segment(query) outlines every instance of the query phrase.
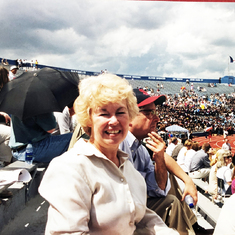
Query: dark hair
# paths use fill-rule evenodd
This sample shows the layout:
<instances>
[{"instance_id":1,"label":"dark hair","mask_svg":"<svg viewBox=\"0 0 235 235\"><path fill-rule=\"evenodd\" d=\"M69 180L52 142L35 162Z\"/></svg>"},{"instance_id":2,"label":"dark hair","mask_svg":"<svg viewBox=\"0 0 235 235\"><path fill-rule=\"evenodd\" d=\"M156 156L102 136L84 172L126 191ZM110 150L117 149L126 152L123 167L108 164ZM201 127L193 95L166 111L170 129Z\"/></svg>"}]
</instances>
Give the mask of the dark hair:
<instances>
[{"instance_id":1,"label":"dark hair","mask_svg":"<svg viewBox=\"0 0 235 235\"><path fill-rule=\"evenodd\" d=\"M198 151L200 147L199 143L197 141L193 141L192 146L191 148L196 151Z\"/></svg>"},{"instance_id":2,"label":"dark hair","mask_svg":"<svg viewBox=\"0 0 235 235\"><path fill-rule=\"evenodd\" d=\"M202 147L203 150L207 153L211 147L209 143L204 143Z\"/></svg>"},{"instance_id":3,"label":"dark hair","mask_svg":"<svg viewBox=\"0 0 235 235\"><path fill-rule=\"evenodd\" d=\"M161 131L165 131L165 126L166 125L162 124L159 129Z\"/></svg>"},{"instance_id":4,"label":"dark hair","mask_svg":"<svg viewBox=\"0 0 235 235\"><path fill-rule=\"evenodd\" d=\"M0 67L0 91L4 85L9 82L8 74L9 74L8 70L6 68L2 67Z\"/></svg>"},{"instance_id":5,"label":"dark hair","mask_svg":"<svg viewBox=\"0 0 235 235\"><path fill-rule=\"evenodd\" d=\"M171 140L173 144L174 143L175 144L178 139L175 137L174 136Z\"/></svg>"}]
</instances>

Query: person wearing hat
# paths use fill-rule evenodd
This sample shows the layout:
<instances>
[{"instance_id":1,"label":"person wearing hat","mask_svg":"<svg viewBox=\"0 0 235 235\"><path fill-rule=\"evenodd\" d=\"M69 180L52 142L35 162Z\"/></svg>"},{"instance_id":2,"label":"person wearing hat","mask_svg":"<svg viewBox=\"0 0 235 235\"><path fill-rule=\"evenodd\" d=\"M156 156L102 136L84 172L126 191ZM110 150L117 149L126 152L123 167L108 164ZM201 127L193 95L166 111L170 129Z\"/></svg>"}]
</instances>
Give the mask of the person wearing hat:
<instances>
[{"instance_id":1,"label":"person wearing hat","mask_svg":"<svg viewBox=\"0 0 235 235\"><path fill-rule=\"evenodd\" d=\"M18 67L14 65L10 67L9 75L9 79L10 81L16 78L16 74L18 69Z\"/></svg>"},{"instance_id":2,"label":"person wearing hat","mask_svg":"<svg viewBox=\"0 0 235 235\"><path fill-rule=\"evenodd\" d=\"M120 145L120 149L129 154L130 161L133 162L134 166L142 175L145 179L147 187L148 200L147 201L147 206L156 212L170 228L174 228L181 234L192 234L200 232L207 233L205 229L198 225L196 216L184 201L185 196L189 194L193 197L195 205L197 202L197 191L193 182L189 176L182 170L172 157L165 153L165 143L161 137L156 134L156 126L159 119L156 109L156 106L162 104L166 99L165 95L155 96L149 96L143 89L134 89L139 109L139 113L129 125L129 131L126 138ZM185 184L185 189L183 195L180 195L176 187L177 183L173 175L174 175L181 179ZM151 139L147 141L146 147L153 151L152 160L147 149L141 144L143 139L149 136ZM172 173L168 178L168 172ZM174 193L177 197L169 193ZM152 163L154 161L154 166ZM171 186L171 181L173 182Z\"/></svg>"}]
</instances>

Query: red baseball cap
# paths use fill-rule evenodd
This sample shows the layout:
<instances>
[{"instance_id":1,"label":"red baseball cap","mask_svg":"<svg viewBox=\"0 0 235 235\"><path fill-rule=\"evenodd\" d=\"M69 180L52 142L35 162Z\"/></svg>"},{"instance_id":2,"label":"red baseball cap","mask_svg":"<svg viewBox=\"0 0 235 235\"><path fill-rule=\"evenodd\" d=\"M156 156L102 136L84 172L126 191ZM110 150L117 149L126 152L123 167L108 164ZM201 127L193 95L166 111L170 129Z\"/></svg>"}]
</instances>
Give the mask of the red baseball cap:
<instances>
[{"instance_id":1,"label":"red baseball cap","mask_svg":"<svg viewBox=\"0 0 235 235\"><path fill-rule=\"evenodd\" d=\"M147 92L142 89L133 89L134 92L136 96L137 100L138 107L144 106L149 104L153 102L154 102L156 106L157 105L161 104L166 101L166 96L164 95L154 96L150 96Z\"/></svg>"}]
</instances>

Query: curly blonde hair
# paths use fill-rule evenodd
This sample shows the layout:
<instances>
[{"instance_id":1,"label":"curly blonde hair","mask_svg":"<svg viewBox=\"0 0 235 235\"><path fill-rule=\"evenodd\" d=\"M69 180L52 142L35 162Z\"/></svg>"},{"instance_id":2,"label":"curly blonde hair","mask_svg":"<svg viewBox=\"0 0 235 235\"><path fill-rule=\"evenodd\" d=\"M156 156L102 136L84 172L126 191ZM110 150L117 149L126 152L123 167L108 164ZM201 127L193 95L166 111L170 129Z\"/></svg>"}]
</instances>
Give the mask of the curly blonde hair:
<instances>
[{"instance_id":1,"label":"curly blonde hair","mask_svg":"<svg viewBox=\"0 0 235 235\"><path fill-rule=\"evenodd\" d=\"M217 169L221 167L226 165L225 161L224 160L225 157L232 156L232 155L231 151L222 149L221 149L217 151L216 156L217 160L216 167L216 172L217 170Z\"/></svg>"},{"instance_id":2,"label":"curly blonde hair","mask_svg":"<svg viewBox=\"0 0 235 235\"><path fill-rule=\"evenodd\" d=\"M133 90L131 86L126 79L122 79L122 78L115 75L109 74L102 74L96 77L94 76L82 79L80 82L79 87L79 94L78 98L74 101L74 108L78 122L89 136L91 133L91 129L90 127L92 122L91 119L91 110L101 106L106 105L109 103L120 102L126 99L127 108L130 119L131 122L138 113L139 109L137 105L137 100L134 94Z\"/></svg>"}]
</instances>

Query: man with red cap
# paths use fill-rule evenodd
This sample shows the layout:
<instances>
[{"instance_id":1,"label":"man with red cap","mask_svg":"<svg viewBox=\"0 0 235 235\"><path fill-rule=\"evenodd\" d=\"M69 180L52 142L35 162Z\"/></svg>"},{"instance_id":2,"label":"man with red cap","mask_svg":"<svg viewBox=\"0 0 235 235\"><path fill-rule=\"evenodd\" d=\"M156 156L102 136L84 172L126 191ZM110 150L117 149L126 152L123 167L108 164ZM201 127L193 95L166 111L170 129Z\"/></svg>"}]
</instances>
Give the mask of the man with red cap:
<instances>
[{"instance_id":1,"label":"man with red cap","mask_svg":"<svg viewBox=\"0 0 235 235\"><path fill-rule=\"evenodd\" d=\"M188 193L193 197L195 205L197 202L197 191L193 182L191 179L170 156L165 153L165 143L161 137L156 132L156 125L159 119L156 109L156 105L162 104L166 99L165 95L155 96L151 96L141 89L134 89L139 109L139 113L136 117L130 124L129 131L125 140L120 145L120 149L128 153L134 166L142 175L145 179L147 187L147 191L148 197L147 206L158 214L169 227L174 228L181 234L192 234L200 232L206 233L205 229L198 225L196 217L190 208L186 204L185 202L180 202L177 197L168 193L170 188L182 201ZM171 189L171 183L168 174L168 172L180 178L185 184L184 192L182 196L175 190ZM147 147L153 152L152 160L147 149L141 144L143 139L147 137L151 137L147 141ZM170 176L176 185L174 176Z\"/></svg>"}]
</instances>

